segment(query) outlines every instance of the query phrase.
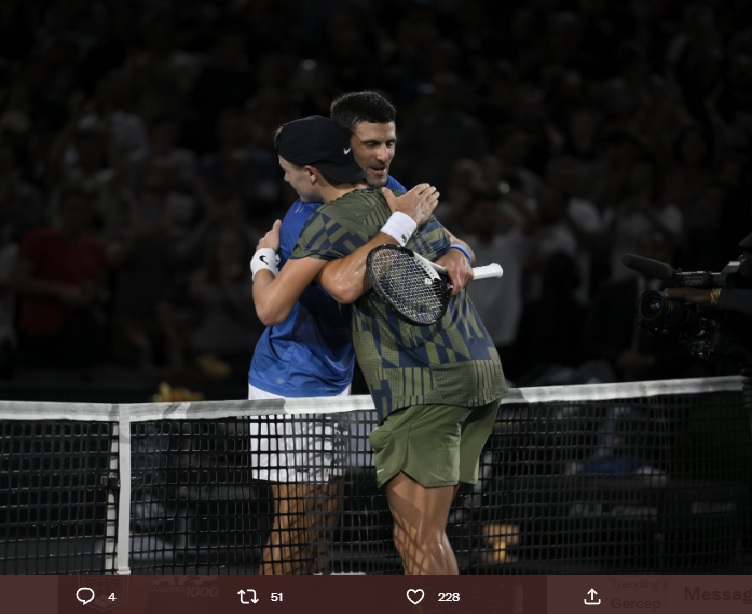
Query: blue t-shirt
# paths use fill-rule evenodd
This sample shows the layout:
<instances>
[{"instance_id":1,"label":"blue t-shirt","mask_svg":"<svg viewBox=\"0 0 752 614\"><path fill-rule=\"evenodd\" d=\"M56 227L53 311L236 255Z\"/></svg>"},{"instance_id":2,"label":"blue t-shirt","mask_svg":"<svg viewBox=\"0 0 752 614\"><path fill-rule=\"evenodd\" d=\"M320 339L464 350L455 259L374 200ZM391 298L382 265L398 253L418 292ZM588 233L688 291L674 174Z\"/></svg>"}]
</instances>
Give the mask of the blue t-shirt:
<instances>
[{"instance_id":1,"label":"blue t-shirt","mask_svg":"<svg viewBox=\"0 0 752 614\"><path fill-rule=\"evenodd\" d=\"M319 285L311 285L306 289L285 320L264 330L255 348L248 375L248 383L256 388L285 397L302 397L333 396L342 393L352 381L355 357L349 333L349 318L342 315L338 304ZM311 214L317 210L321 203L305 203L298 199L290 208L284 218L280 233L280 268L285 264L297 243L302 227ZM395 190L406 191L404 186L389 176L385 187Z\"/></svg>"}]
</instances>

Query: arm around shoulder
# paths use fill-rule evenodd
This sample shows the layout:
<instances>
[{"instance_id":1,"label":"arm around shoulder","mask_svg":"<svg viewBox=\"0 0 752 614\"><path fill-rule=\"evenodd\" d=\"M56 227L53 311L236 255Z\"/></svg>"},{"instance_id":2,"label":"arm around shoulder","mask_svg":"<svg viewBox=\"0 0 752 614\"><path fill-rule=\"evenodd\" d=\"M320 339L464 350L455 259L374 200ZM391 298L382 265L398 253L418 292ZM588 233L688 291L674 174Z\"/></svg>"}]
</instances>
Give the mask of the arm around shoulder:
<instances>
[{"instance_id":1,"label":"arm around shoulder","mask_svg":"<svg viewBox=\"0 0 752 614\"><path fill-rule=\"evenodd\" d=\"M383 232L379 232L366 243L345 257L330 261L322 269L319 276L319 282L325 289L337 302L345 304L352 303L371 288L371 285L366 270L367 257L371 250L382 244L397 244L398 242L395 238Z\"/></svg>"}]
</instances>

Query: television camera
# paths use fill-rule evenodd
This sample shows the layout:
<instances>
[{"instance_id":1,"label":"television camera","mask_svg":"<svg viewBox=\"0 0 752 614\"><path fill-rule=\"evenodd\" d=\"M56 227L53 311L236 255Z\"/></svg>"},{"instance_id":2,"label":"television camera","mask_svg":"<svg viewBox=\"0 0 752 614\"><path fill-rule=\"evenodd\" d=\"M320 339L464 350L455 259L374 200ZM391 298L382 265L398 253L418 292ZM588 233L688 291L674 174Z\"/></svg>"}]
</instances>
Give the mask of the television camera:
<instances>
[{"instance_id":1,"label":"television camera","mask_svg":"<svg viewBox=\"0 0 752 614\"><path fill-rule=\"evenodd\" d=\"M695 357L725 364L734 369L749 370L752 366L752 337L749 332L752 316L752 304L749 315L724 311L716 306L699 307L694 303L667 297L662 291L648 290L641 295L638 305L638 322L642 330L655 335L667 334L676 336L681 344ZM677 287L715 289L735 288L750 289L750 301L752 301L752 233L739 242L742 252L738 259L730 261L720 272L697 271L685 272L672 268L669 264L627 253L622 258L622 264L643 274L666 282L667 287Z\"/></svg>"}]
</instances>

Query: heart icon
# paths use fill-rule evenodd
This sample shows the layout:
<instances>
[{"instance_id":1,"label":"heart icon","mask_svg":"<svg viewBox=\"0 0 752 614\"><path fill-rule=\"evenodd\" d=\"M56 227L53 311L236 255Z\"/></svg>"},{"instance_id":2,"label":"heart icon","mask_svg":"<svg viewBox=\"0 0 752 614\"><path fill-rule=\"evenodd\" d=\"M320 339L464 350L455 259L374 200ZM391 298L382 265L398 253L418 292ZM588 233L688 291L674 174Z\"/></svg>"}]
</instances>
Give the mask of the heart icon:
<instances>
[{"instance_id":1,"label":"heart icon","mask_svg":"<svg viewBox=\"0 0 752 614\"><path fill-rule=\"evenodd\" d=\"M406 594L407 598L412 604L417 605L422 601L424 597L424 593L423 589L409 589Z\"/></svg>"}]
</instances>

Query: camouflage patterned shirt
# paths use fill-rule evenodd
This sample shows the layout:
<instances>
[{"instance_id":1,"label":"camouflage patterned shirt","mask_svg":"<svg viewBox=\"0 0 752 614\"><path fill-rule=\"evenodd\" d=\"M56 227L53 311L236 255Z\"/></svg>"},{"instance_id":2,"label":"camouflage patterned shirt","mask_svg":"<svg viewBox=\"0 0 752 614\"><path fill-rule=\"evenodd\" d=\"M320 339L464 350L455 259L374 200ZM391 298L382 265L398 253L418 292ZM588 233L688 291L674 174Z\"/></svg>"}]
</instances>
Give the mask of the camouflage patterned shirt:
<instances>
[{"instance_id":1,"label":"camouflage patterned shirt","mask_svg":"<svg viewBox=\"0 0 752 614\"><path fill-rule=\"evenodd\" d=\"M351 305L342 307L351 310L351 332L357 359L368 385L381 420L393 410L418 404L439 403L472 407L484 405L506 394L507 386L498 354L490 337L465 291L450 299L447 311L438 323L427 326L412 325L400 319L375 292L369 291ZM369 189L353 191L321 207L307 220L291 258L311 257L330 260L346 256L370 240L390 217L391 211L379 190ZM410 237L407 247L433 261L446 253L451 240L446 230L433 216Z\"/></svg>"}]
</instances>

